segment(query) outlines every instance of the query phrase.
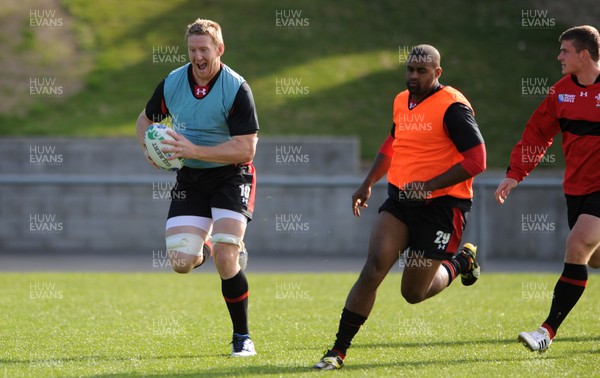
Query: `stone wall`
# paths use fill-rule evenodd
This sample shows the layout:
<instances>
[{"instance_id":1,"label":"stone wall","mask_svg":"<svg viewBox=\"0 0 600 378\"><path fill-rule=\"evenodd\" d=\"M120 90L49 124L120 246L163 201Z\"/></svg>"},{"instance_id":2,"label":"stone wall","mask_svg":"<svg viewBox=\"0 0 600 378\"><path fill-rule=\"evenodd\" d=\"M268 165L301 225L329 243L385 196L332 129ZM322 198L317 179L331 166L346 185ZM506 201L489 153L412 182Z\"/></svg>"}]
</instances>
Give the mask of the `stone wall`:
<instances>
[{"instance_id":1,"label":"stone wall","mask_svg":"<svg viewBox=\"0 0 600 378\"><path fill-rule=\"evenodd\" d=\"M0 252L21 253L150 253L164 250L164 224L175 173L154 170L144 160L134 139L103 139L9 138L0 141L0 149L11 158L0 161ZM353 138L261 138L255 164L259 175L254 220L249 224L246 241L252 253L268 255L315 254L357 256L365 254L370 230L376 216L378 207L386 196L386 185L382 182L375 186L369 207L360 219L353 217L351 211L351 195L365 176L359 165L359 142ZM475 180L476 197L463 240L480 244L483 259L562 260L567 230L566 210L559 171L537 177L534 172L512 195L504 207L494 203L493 192L502 174L486 173Z\"/></svg>"}]
</instances>

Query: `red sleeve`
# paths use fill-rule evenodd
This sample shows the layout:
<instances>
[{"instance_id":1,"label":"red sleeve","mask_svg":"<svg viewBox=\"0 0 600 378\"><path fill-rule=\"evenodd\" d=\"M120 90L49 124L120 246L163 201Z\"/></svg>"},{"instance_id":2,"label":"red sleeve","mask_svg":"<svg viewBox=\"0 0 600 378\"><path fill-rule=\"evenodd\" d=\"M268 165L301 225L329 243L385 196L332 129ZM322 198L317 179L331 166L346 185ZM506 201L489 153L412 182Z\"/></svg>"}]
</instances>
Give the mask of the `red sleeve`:
<instances>
[{"instance_id":1,"label":"red sleeve","mask_svg":"<svg viewBox=\"0 0 600 378\"><path fill-rule=\"evenodd\" d=\"M548 96L534 112L528 121L520 141L514 147L511 153L510 160L510 164L505 177L514 179L518 182L522 181L537 165L541 160L545 153L547 148L552 144L554 136L560 131L560 125L556 116L555 109L554 96Z\"/></svg>"},{"instance_id":2,"label":"red sleeve","mask_svg":"<svg viewBox=\"0 0 600 378\"><path fill-rule=\"evenodd\" d=\"M392 144L393 146L393 140L394 140L391 134L387 136L387 137L384 141L379 150L379 154L380 153L390 158L392 158L393 154L393 149Z\"/></svg>"},{"instance_id":3,"label":"red sleeve","mask_svg":"<svg viewBox=\"0 0 600 378\"><path fill-rule=\"evenodd\" d=\"M473 177L486 170L486 153L485 144L480 144L461 153L464 158L464 160L460 163L463 168Z\"/></svg>"}]
</instances>

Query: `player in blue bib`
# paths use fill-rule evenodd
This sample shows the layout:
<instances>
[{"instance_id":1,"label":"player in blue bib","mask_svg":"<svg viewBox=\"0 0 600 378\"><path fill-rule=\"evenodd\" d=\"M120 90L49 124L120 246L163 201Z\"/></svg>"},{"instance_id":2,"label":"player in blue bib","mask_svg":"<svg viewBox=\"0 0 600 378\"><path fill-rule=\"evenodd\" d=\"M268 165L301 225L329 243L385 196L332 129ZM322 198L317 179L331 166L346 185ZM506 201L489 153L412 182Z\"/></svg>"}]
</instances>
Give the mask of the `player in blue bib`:
<instances>
[{"instance_id":1,"label":"player in blue bib","mask_svg":"<svg viewBox=\"0 0 600 378\"><path fill-rule=\"evenodd\" d=\"M222 283L222 292L233 324L232 357L252 356L256 354L248 329L248 283L244 271L247 254L243 240L248 221L252 218L255 194L255 172L252 162L256 151L258 123L254 101L251 90L245 79L220 61L225 49L220 24L210 20L198 19L189 25L185 34L190 63L176 69L160 82L137 121L137 139L147 160L153 165L142 140L146 129L153 123L160 122L169 117L174 131L168 131L176 140L163 142L171 145L163 151L173 153L173 158L185 158L184 167L177 172L177 182L174 188L166 226L166 245L172 269L179 273L188 273L201 265L212 255Z\"/></svg>"}]
</instances>

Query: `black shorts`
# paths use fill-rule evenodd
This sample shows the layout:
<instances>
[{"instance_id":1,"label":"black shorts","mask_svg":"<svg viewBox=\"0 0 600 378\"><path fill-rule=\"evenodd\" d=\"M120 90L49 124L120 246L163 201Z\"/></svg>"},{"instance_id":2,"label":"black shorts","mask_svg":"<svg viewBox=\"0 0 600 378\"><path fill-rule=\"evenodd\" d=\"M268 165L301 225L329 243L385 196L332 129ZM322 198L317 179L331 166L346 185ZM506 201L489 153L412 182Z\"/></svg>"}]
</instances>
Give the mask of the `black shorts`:
<instances>
[{"instance_id":1,"label":"black shorts","mask_svg":"<svg viewBox=\"0 0 600 378\"><path fill-rule=\"evenodd\" d=\"M571 230L573 228L580 214L588 214L600 218L600 190L586 195L565 195L566 199L568 215L568 223Z\"/></svg>"},{"instance_id":2,"label":"black shorts","mask_svg":"<svg viewBox=\"0 0 600 378\"><path fill-rule=\"evenodd\" d=\"M385 210L404 223L409 228L409 247L413 252L417 252L424 257L437 260L443 260L451 258L459 249L462 235L469 212L457 207L429 204L417 206L388 198L379 209L379 213Z\"/></svg>"},{"instance_id":3,"label":"black shorts","mask_svg":"<svg viewBox=\"0 0 600 378\"><path fill-rule=\"evenodd\" d=\"M253 165L250 163L242 165L229 165L215 168L199 169L184 167L177 171L177 182L171 192L171 203L168 218L179 216L195 216L212 218L211 208L221 208L241 213L250 220L252 219L255 197L255 170Z\"/></svg>"}]
</instances>

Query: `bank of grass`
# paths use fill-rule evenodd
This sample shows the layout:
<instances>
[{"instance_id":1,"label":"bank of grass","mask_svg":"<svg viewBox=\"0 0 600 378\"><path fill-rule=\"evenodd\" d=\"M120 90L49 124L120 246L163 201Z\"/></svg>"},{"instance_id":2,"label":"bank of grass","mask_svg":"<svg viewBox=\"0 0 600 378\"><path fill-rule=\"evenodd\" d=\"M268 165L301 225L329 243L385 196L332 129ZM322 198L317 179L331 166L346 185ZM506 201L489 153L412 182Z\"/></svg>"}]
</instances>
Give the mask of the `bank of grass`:
<instances>
[{"instance_id":1,"label":"bank of grass","mask_svg":"<svg viewBox=\"0 0 600 378\"><path fill-rule=\"evenodd\" d=\"M404 88L402 61L404 51L419 43L432 43L441 50L443 70L442 82L462 90L474 105L482 132L488 143L488 158L490 167L505 167L511 147L518 139L525 122L542 97L522 96L522 79L530 77L547 78L550 84L559 78L560 72L555 60L557 49L556 39L561 30L559 21L554 29L523 29L521 10L528 7L526 3L500 2L471 4L453 0L433 4L401 1L375 2L352 0L342 3L330 0L315 2L310 1L272 0L211 2L146 0L142 2L110 0L95 2L80 0L61 0L60 4L74 18L73 25L65 25L75 34L81 52L93 56L93 65L80 92L71 96L36 99L23 116L15 116L15 112L0 116L0 134L7 135L87 136L134 136L134 123L158 81L179 64L158 64L154 61L155 47L177 48L177 54L187 54L182 35L186 24L198 17L217 19L223 25L226 50L223 60L243 75L252 86L258 109L262 135L357 135L362 143L362 158L372 158L391 125L391 106L395 94ZM302 21L298 28L281 26L284 13ZM281 79L292 79L294 96L281 90ZM36 46L46 49L52 46Z\"/></svg>"}]
</instances>

